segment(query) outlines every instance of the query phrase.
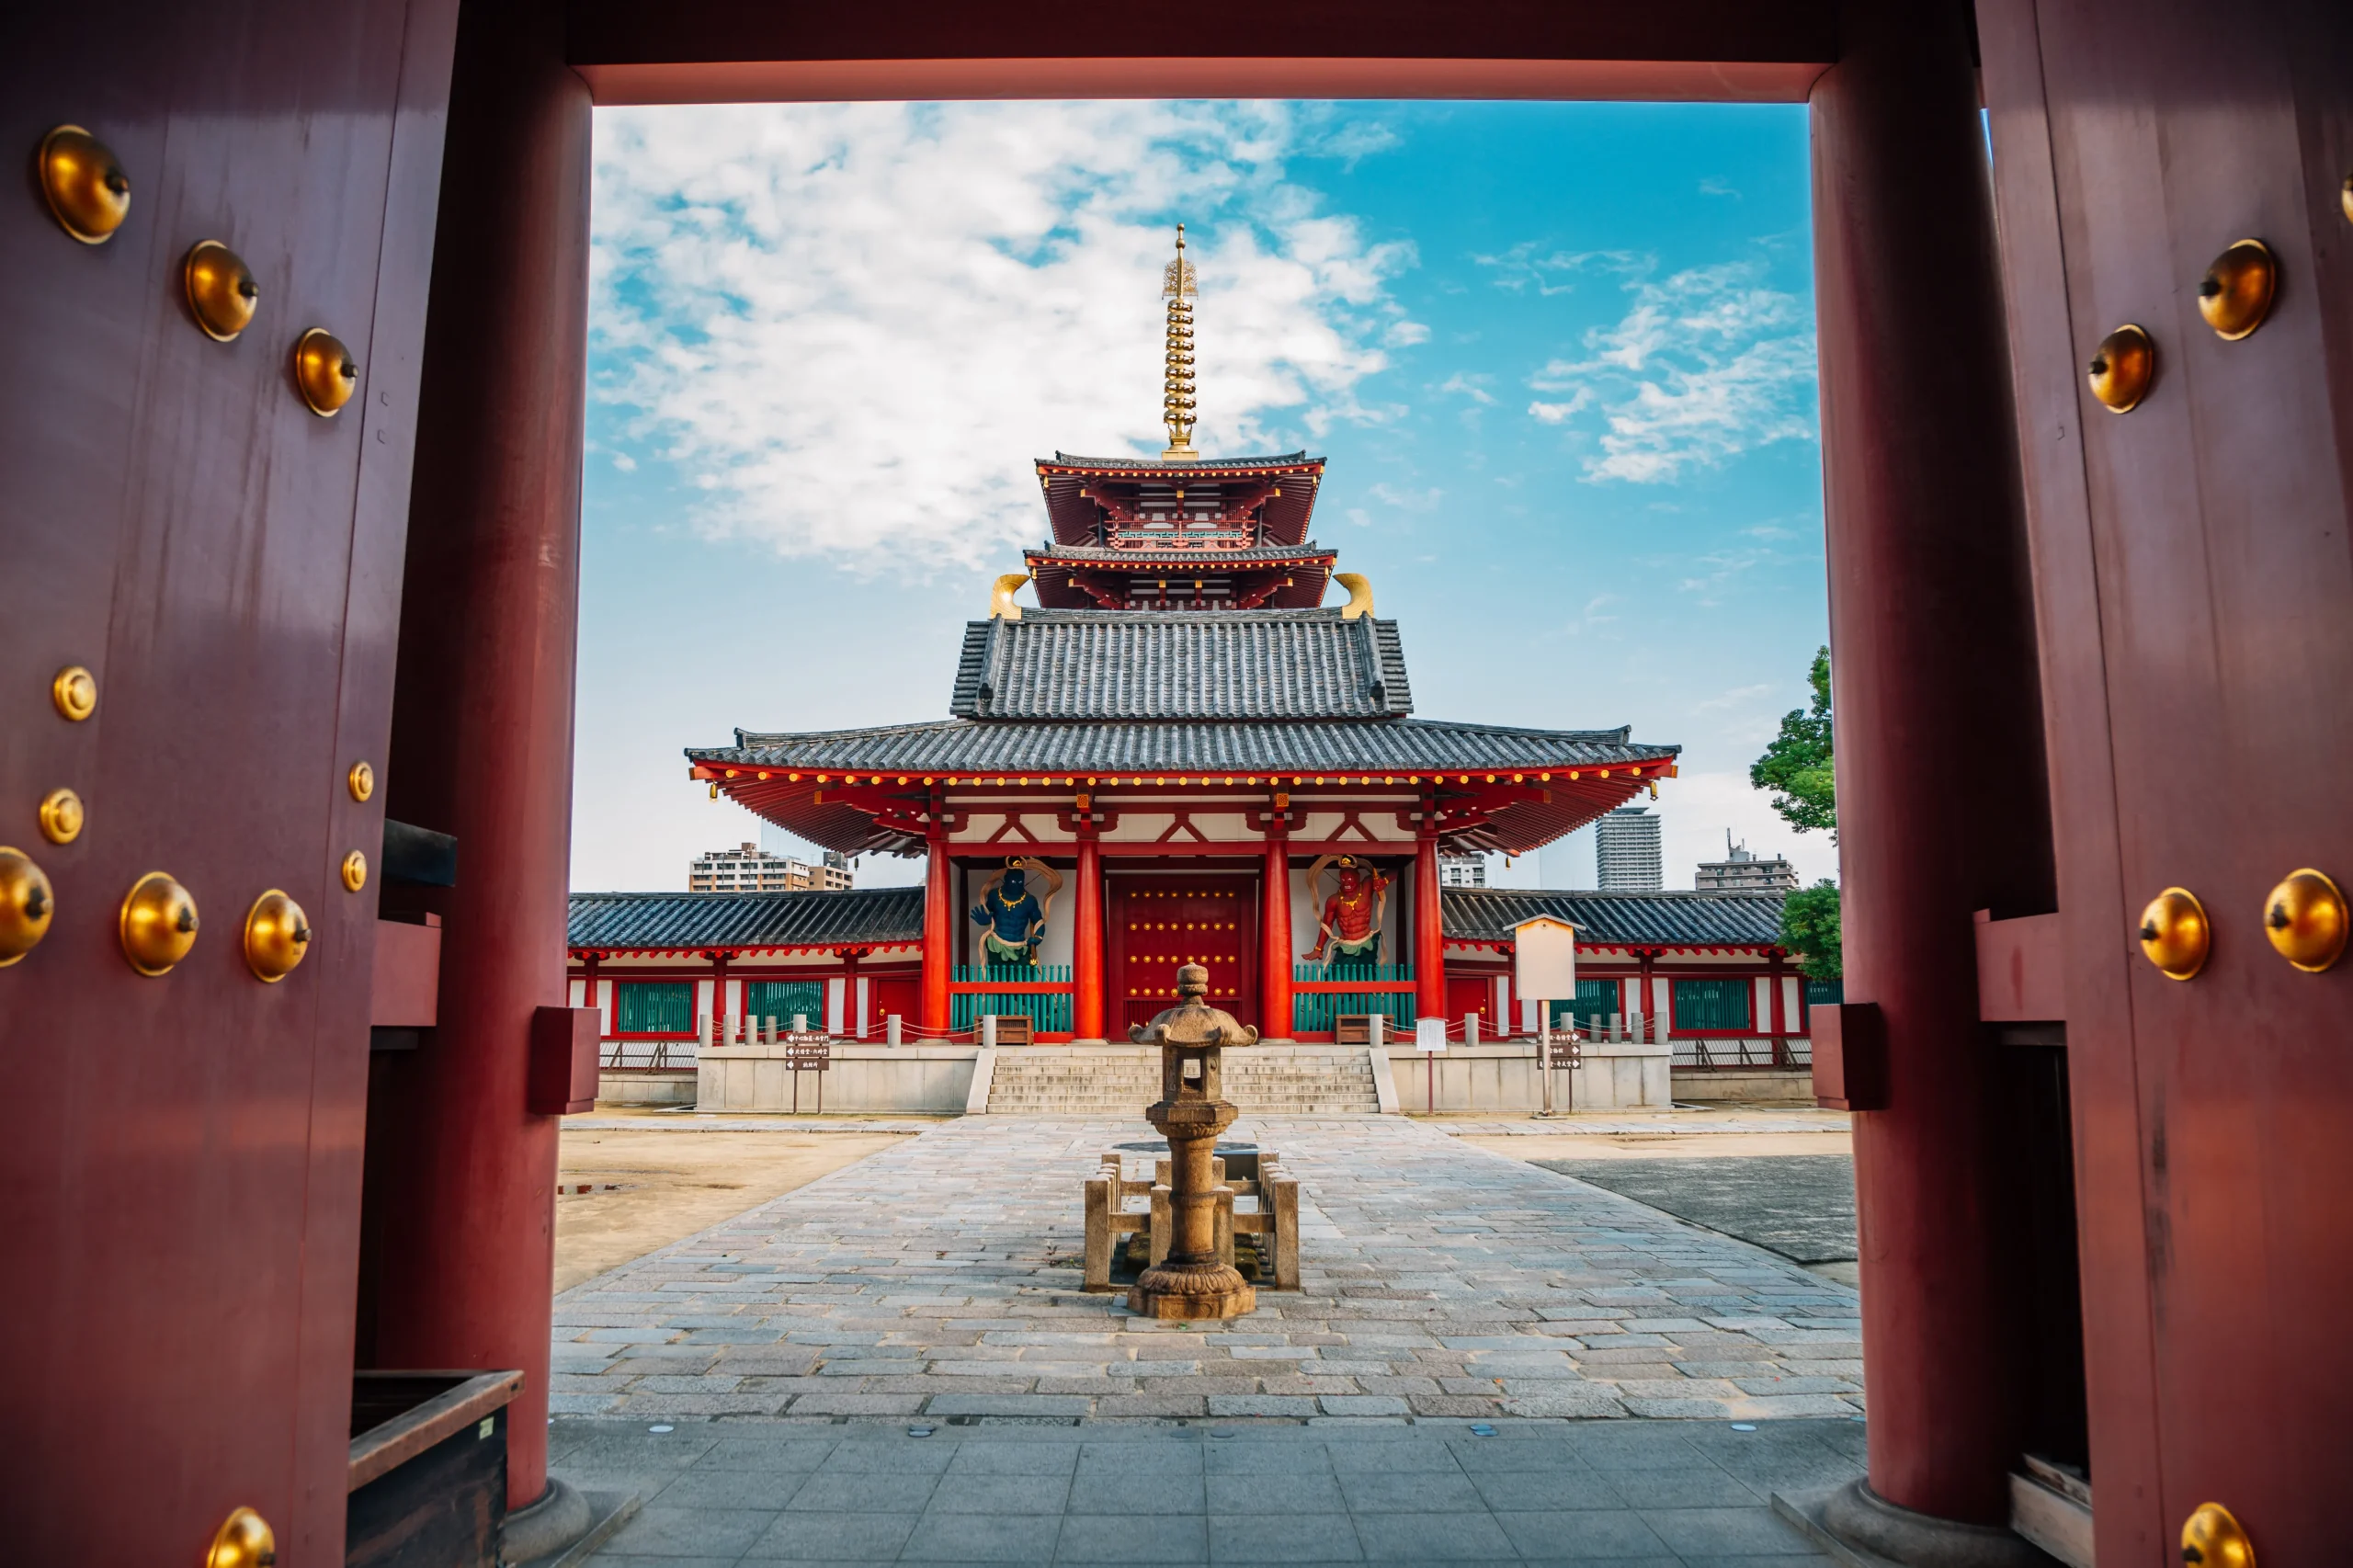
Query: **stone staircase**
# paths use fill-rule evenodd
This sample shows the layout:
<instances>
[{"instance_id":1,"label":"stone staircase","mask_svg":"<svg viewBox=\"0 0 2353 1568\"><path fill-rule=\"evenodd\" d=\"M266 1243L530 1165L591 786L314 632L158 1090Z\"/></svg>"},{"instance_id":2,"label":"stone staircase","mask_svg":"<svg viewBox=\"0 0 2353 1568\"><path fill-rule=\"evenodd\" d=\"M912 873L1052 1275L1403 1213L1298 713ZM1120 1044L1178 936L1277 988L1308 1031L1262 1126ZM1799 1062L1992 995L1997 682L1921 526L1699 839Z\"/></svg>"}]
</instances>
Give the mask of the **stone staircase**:
<instances>
[{"instance_id":1,"label":"stone staircase","mask_svg":"<svg viewBox=\"0 0 2353 1568\"><path fill-rule=\"evenodd\" d=\"M1144 1108L1160 1097L1160 1053L1156 1048L1038 1046L1003 1049L996 1053L987 1108L990 1114L1141 1118ZM1248 1115L1374 1115L1379 1108L1371 1064L1365 1048L1304 1045L1232 1049L1222 1058L1223 1095Z\"/></svg>"}]
</instances>

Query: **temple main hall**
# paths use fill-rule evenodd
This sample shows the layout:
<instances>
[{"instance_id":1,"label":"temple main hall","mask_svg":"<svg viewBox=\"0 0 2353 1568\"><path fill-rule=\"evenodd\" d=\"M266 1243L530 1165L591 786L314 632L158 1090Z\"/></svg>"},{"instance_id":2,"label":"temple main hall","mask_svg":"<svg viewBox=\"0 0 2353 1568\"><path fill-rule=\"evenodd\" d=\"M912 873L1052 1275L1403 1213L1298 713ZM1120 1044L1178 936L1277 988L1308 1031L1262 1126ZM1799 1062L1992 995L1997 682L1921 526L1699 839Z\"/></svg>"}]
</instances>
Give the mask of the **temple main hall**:
<instances>
[{"instance_id":1,"label":"temple main hall","mask_svg":"<svg viewBox=\"0 0 2353 1568\"><path fill-rule=\"evenodd\" d=\"M1309 454L1211 457L1194 450L1193 273L1181 232L1166 272L1165 448L1157 458L1055 455L1034 462L1050 537L994 586L986 618L967 623L944 717L814 733L738 730L732 744L688 750L693 779L803 839L846 854L923 858L924 889L765 895L574 894L571 944L581 1004L607 1007L611 1037L733 1036L724 1020L787 1017L854 1039L878 1039L893 1015L907 1040L974 1039L989 1017L1023 1019L1036 1042L1118 1040L1173 1001L1181 963L1205 965L1213 1001L1273 1040L1331 1041L1376 1014L1396 1028L1443 1017L1456 1038L1512 1036L1536 1023L1508 979L1514 922L1545 912L1578 924L1588 979L1563 1005L1595 1024L1619 1014L1718 1042L1754 1038L1776 1062L1804 1028L1803 984L1777 945L1779 896L1536 893L1440 888L1440 857L1533 851L1673 778L1677 746L1635 740L1625 726L1571 731L1464 722L1417 716L1400 626L1378 614L1373 586L1312 538L1325 460ZM626 993L646 983L671 988L666 1006Z\"/></svg>"}]
</instances>

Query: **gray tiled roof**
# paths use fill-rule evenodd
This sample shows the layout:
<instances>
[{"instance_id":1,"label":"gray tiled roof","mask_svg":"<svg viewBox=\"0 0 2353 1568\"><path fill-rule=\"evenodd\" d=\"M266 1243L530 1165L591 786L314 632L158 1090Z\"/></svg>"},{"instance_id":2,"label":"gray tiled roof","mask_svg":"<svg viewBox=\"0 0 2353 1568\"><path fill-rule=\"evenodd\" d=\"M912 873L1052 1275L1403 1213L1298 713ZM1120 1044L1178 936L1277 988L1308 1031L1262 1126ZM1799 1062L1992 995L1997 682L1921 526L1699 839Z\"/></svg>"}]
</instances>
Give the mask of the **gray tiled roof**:
<instances>
[{"instance_id":1,"label":"gray tiled roof","mask_svg":"<svg viewBox=\"0 0 2353 1568\"><path fill-rule=\"evenodd\" d=\"M1133 567L1140 571L1177 562L1206 565L1221 563L1324 558L1335 556L1336 551L1310 540L1297 545L1272 544L1227 548L1176 547L1173 541L1165 549L1156 547L1124 548L1096 544L1063 545L1049 540L1042 546L1024 550L1025 559L1075 560Z\"/></svg>"},{"instance_id":2,"label":"gray tiled roof","mask_svg":"<svg viewBox=\"0 0 2353 1568\"><path fill-rule=\"evenodd\" d=\"M749 893L589 892L570 895L567 942L571 948L617 950L670 950L707 947L742 948L878 944L918 941L921 937L924 890L918 886L835 891L800 891Z\"/></svg>"},{"instance_id":3,"label":"gray tiled roof","mask_svg":"<svg viewBox=\"0 0 2353 1568\"><path fill-rule=\"evenodd\" d=\"M1010 720L1114 721L1341 720L1395 717L1412 711L1411 694L1395 623L1365 618L1348 621L1335 609L1234 611L1030 610L1018 619L970 622L949 708L956 716L995 722Z\"/></svg>"},{"instance_id":4,"label":"gray tiled roof","mask_svg":"<svg viewBox=\"0 0 2353 1568\"><path fill-rule=\"evenodd\" d=\"M1205 723L951 720L797 734L738 732L735 747L687 749L688 759L705 765L853 771L1119 773L1142 771L1336 773L1593 767L1671 760L1680 747L1631 744L1629 729L1565 732L1406 719Z\"/></svg>"},{"instance_id":5,"label":"gray tiled roof","mask_svg":"<svg viewBox=\"0 0 2353 1568\"><path fill-rule=\"evenodd\" d=\"M1780 892L1702 892L1687 891L1635 892L1449 888L1441 892L1442 925L1446 937L1465 940L1508 940L1517 923L1546 914L1577 926L1581 940L1608 944L1777 946L1784 897Z\"/></svg>"},{"instance_id":6,"label":"gray tiled roof","mask_svg":"<svg viewBox=\"0 0 2353 1568\"><path fill-rule=\"evenodd\" d=\"M1293 467L1324 460L1310 458L1304 449L1290 454L1245 457L1206 457L1182 462L1131 456L1095 457L1068 454L1057 450L1051 460L1054 465L1138 472L1163 471L1178 475L1229 469Z\"/></svg>"}]
</instances>

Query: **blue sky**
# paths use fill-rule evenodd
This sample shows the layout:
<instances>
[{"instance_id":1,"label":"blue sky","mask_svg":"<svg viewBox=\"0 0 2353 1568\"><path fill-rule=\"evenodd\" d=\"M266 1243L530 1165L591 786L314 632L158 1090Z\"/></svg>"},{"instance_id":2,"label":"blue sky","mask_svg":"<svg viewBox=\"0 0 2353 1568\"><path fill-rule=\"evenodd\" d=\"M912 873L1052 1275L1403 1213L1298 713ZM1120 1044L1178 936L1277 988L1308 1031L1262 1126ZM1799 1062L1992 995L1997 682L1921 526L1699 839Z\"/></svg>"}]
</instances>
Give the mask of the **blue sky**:
<instances>
[{"instance_id":1,"label":"blue sky","mask_svg":"<svg viewBox=\"0 0 2353 1568\"><path fill-rule=\"evenodd\" d=\"M1199 447L1225 454L1310 449L1331 459L1313 532L1373 581L1381 614L1400 620L1420 716L1563 727L1632 725L1637 738L1683 744L1682 777L1661 788L1669 886L1733 833L1813 877L1836 874L1832 846L1785 828L1745 778L1825 635L1804 108L1801 107L1395 103L784 105L598 111L574 887L677 888L694 852L759 836L756 821L687 782L680 747L725 742L733 728L819 729L942 717L962 622L985 613L987 584L1045 530L1029 459L1159 449L1159 270L1179 220L1199 270ZM1575 850L1492 868L1493 880L1530 886L1574 880ZM867 859L861 881L916 880L916 862Z\"/></svg>"}]
</instances>

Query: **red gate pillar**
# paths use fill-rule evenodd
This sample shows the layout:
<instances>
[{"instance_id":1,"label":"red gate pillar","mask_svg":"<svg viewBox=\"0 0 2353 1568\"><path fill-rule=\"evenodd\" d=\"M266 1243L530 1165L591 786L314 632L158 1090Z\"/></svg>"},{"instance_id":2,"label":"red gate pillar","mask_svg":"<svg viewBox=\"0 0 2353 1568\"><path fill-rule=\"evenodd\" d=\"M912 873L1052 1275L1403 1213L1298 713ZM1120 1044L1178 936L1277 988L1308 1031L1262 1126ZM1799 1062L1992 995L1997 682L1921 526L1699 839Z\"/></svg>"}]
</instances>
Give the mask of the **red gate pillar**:
<instances>
[{"instance_id":1,"label":"red gate pillar","mask_svg":"<svg viewBox=\"0 0 2353 1568\"><path fill-rule=\"evenodd\" d=\"M950 878L946 830L936 804L929 830L922 947L920 1026L926 1030L939 1034L949 1030L950 1017L950 968L957 912L950 907Z\"/></svg>"},{"instance_id":2,"label":"red gate pillar","mask_svg":"<svg viewBox=\"0 0 2353 1568\"><path fill-rule=\"evenodd\" d=\"M1294 1036L1293 968L1287 802L1268 813L1264 867L1262 873L1260 1011L1262 1038L1288 1040Z\"/></svg>"},{"instance_id":3,"label":"red gate pillar","mask_svg":"<svg viewBox=\"0 0 2353 1568\"><path fill-rule=\"evenodd\" d=\"M1414 959L1415 969L1417 1017L1443 1018L1446 1006L1439 870L1434 799L1425 806L1425 817L1417 841L1415 872Z\"/></svg>"},{"instance_id":4,"label":"red gate pillar","mask_svg":"<svg viewBox=\"0 0 2353 1568\"><path fill-rule=\"evenodd\" d=\"M1813 90L1814 222L1847 996L1881 1010L1887 1052L1887 1108L1854 1116L1870 1489L1888 1501L1943 1519L2005 1525L2018 1435L2014 1285L2006 1283L1996 1126L1986 1085L1993 1059L1977 1021L1972 910L2015 915L2052 908L2053 884L2035 632L1984 139L1972 72L1969 6L1958 0L1898 7L1851 0L1839 10L1840 59Z\"/></svg>"},{"instance_id":5,"label":"red gate pillar","mask_svg":"<svg viewBox=\"0 0 2353 1568\"><path fill-rule=\"evenodd\" d=\"M1075 924L1074 930L1074 986L1073 1030L1075 1040L1103 1040L1106 1018L1103 889L1098 832L1089 814L1083 812L1077 829Z\"/></svg>"},{"instance_id":6,"label":"red gate pillar","mask_svg":"<svg viewBox=\"0 0 2353 1568\"><path fill-rule=\"evenodd\" d=\"M387 789L390 816L458 837L460 874L446 897L438 1027L430 1042L387 1069L382 1118L369 1116L389 1181L375 1198L383 1220L374 1279L374 1365L397 1369L521 1369L524 1387L509 1409L507 1502L519 1510L545 1493L558 1119L526 1108L534 1012L567 1003L566 931L588 262L591 101L587 86L563 63L562 10L551 4L463 7L459 27L423 371Z\"/></svg>"}]
</instances>

